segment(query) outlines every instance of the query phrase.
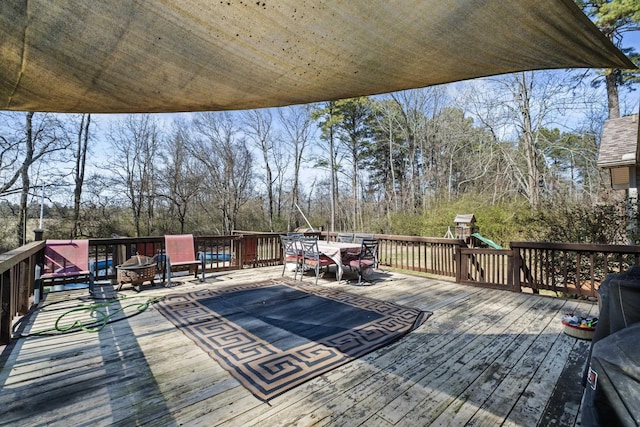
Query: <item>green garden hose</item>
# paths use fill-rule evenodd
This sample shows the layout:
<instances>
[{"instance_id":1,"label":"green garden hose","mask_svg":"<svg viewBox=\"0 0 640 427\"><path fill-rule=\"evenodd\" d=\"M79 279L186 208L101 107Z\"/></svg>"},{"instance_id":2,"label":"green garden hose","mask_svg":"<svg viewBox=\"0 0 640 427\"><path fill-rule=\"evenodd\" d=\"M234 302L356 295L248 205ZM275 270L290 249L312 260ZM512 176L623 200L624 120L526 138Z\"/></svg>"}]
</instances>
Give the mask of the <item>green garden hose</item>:
<instances>
[{"instance_id":1,"label":"green garden hose","mask_svg":"<svg viewBox=\"0 0 640 427\"><path fill-rule=\"evenodd\" d=\"M53 328L46 329L25 334L16 333L20 323L29 316L25 316L18 322L14 325L12 337L16 339L30 337L36 337L53 336L82 331L91 333L100 332L106 325L122 320L127 319L143 312L152 304L162 300L165 296L126 296L120 298L112 299L99 303L93 303L76 307L66 311L57 318ZM80 312L87 312L89 317L94 319L88 322L76 320L66 326L63 322L66 316ZM122 306L109 314L108 308L116 304L121 304L123 301L138 298L146 298L146 300L141 302L136 302ZM114 319L114 317L125 310L134 306L136 310L133 314Z\"/></svg>"}]
</instances>

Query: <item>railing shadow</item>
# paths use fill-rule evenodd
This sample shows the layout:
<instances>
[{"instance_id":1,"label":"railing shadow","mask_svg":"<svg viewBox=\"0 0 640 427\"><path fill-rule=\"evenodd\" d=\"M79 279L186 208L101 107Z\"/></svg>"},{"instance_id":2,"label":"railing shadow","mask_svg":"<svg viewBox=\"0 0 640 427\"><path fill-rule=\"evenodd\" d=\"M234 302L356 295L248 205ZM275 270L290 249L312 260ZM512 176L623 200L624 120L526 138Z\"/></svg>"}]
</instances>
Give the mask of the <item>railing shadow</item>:
<instances>
[{"instance_id":1,"label":"railing shadow","mask_svg":"<svg viewBox=\"0 0 640 427\"><path fill-rule=\"evenodd\" d=\"M162 418L165 424L170 417L170 411L165 401L158 398L162 393L140 345L140 335L134 327L140 317L132 317L132 313L137 313L135 307L129 311L122 300L115 299L104 308L106 314L116 314L113 318L96 332L77 331L62 338L55 333L35 335L34 327L45 330L53 326L49 323L55 319L65 326L75 321L78 316L71 312L77 308L71 306L68 300L57 307L44 303L41 308L48 313L33 312L30 324L21 331L27 336L16 341L11 352L16 355L23 354L16 365L10 360L2 370L2 421L22 425L30 424L38 419L37 414L48 412L53 413L64 412L64 421L70 425L87 423L90 415L91 423L102 424L123 423L129 425L139 425L152 422L157 418ZM115 295L110 287L96 286L97 302L111 300ZM6 380L11 376L15 381L8 385ZM40 314L48 318L38 322ZM163 331L154 330L155 335ZM69 320L62 319L66 314Z\"/></svg>"}]
</instances>

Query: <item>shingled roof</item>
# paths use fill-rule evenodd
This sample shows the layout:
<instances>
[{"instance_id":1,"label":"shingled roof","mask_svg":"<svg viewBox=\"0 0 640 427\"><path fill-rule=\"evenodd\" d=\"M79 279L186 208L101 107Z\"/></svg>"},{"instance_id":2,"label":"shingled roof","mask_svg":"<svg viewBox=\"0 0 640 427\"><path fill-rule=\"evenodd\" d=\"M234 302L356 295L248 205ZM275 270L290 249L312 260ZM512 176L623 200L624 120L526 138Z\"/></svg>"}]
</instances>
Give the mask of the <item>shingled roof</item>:
<instances>
[{"instance_id":1,"label":"shingled roof","mask_svg":"<svg viewBox=\"0 0 640 427\"><path fill-rule=\"evenodd\" d=\"M454 220L454 223L459 224L474 224L476 221L474 214L457 214Z\"/></svg>"},{"instance_id":2,"label":"shingled roof","mask_svg":"<svg viewBox=\"0 0 640 427\"><path fill-rule=\"evenodd\" d=\"M639 114L613 119L605 120L597 164L599 167L610 168L621 166L625 166L636 165L639 159L638 153L639 141Z\"/></svg>"}]
</instances>

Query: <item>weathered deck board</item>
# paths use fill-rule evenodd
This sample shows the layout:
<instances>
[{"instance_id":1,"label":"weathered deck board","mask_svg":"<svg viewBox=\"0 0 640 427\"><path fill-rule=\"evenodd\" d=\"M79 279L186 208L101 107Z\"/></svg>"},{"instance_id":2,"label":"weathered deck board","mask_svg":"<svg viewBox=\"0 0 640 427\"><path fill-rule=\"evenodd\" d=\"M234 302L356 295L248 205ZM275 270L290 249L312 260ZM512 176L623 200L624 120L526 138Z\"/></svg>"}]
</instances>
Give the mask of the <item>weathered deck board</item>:
<instances>
[{"instance_id":1,"label":"weathered deck board","mask_svg":"<svg viewBox=\"0 0 640 427\"><path fill-rule=\"evenodd\" d=\"M562 334L560 315L571 310L598 315L595 304L458 285L450 282L384 272L376 284L364 286L336 282L331 272L318 284L434 312L425 324L401 340L322 375L266 403L259 401L152 307L142 313L110 324L98 333L80 333L20 340L0 372L0 424L25 425L219 425L244 426L297 425L365 426L480 425L574 425L580 402L572 392L584 365L588 344ZM151 296L252 282L257 278L281 278L281 267L211 274L204 284L189 279L175 288L145 287L141 294L125 289L120 295ZM49 327L61 313L87 300L83 291L47 295L46 308L30 318L25 334ZM110 286L99 288L107 297L116 295ZM82 318L74 313L69 319Z\"/></svg>"},{"instance_id":2,"label":"weathered deck board","mask_svg":"<svg viewBox=\"0 0 640 427\"><path fill-rule=\"evenodd\" d=\"M356 425L360 422L365 422L369 416L379 411L389 401L402 395L406 388L431 369L435 368L436 363L431 363L440 357L444 360L453 349L455 340L452 333L443 334L439 336L422 333L416 333L409 337L398 346L373 353L367 367L372 366L377 370L368 378L364 376L364 381L353 388L347 395L340 393L331 397L333 401L324 423L352 423ZM439 321L446 325L452 322L467 322L471 328L474 322L468 318L478 313L473 310L481 305L469 301L469 305L461 313L456 310L443 314L441 318L434 317L432 327ZM359 407L361 420L357 418L357 412L349 410L355 406ZM313 417L319 417L317 411Z\"/></svg>"},{"instance_id":3,"label":"weathered deck board","mask_svg":"<svg viewBox=\"0 0 640 427\"><path fill-rule=\"evenodd\" d=\"M416 378L416 383L403 395L399 396L380 412L382 417L395 424L401 420L419 425L428 425L449 405L454 403L454 399L463 392L470 381L474 381L485 370L490 368L497 358L508 350L512 343L519 344L515 338L519 334L525 320L528 307L519 305L515 310L504 299L500 301L504 306L492 308L490 317L477 319L484 324L482 328L472 327L466 329L459 338L450 343L448 351L437 359L433 370L420 378ZM505 320L495 321L500 317Z\"/></svg>"}]
</instances>

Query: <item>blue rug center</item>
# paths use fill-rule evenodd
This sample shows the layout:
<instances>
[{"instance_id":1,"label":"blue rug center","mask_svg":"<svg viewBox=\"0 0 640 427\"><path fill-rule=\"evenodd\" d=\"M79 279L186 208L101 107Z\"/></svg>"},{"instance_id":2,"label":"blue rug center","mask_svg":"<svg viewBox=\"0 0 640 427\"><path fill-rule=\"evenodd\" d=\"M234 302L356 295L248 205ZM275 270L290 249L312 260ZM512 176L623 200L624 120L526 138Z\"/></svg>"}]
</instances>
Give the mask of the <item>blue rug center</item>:
<instances>
[{"instance_id":1,"label":"blue rug center","mask_svg":"<svg viewBox=\"0 0 640 427\"><path fill-rule=\"evenodd\" d=\"M225 293L217 297L200 300L203 305L230 320L252 334L282 350L287 350L307 343L311 341L317 342L327 337L353 329L383 316L376 312L356 307L316 295L307 293L282 285Z\"/></svg>"}]
</instances>

